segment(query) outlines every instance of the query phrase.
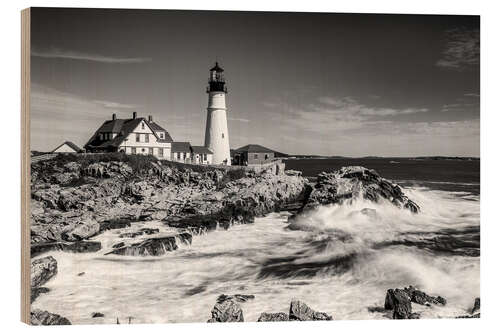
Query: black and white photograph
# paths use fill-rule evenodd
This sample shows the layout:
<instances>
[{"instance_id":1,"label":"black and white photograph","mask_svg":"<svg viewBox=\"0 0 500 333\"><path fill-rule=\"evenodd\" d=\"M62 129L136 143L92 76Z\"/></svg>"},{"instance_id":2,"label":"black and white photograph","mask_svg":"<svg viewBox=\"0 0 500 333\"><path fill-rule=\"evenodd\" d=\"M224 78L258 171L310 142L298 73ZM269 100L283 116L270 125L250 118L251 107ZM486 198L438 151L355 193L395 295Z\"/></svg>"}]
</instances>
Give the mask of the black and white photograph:
<instances>
[{"instance_id":1,"label":"black and white photograph","mask_svg":"<svg viewBox=\"0 0 500 333\"><path fill-rule=\"evenodd\" d=\"M27 322L33 325L204 323L337 320L464 319L480 318L480 15L365 14L355 13L76 8L32 8L25 15L30 83L25 88L29 115L26 218L27 276Z\"/></svg>"}]
</instances>

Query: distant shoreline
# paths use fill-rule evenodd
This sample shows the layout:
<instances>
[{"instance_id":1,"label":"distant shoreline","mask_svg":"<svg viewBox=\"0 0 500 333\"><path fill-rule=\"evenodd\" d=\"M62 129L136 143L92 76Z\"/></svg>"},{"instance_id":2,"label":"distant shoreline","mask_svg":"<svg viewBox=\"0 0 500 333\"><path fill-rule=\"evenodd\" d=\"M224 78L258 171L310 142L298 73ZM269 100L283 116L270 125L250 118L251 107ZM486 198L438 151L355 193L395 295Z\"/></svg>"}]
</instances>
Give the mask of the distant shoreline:
<instances>
[{"instance_id":1,"label":"distant shoreline","mask_svg":"<svg viewBox=\"0 0 500 333\"><path fill-rule=\"evenodd\" d=\"M306 155L290 155L284 156L279 158L286 159L395 159L418 160L452 160L475 161L479 161L481 157L463 157L433 156L411 157L383 157L373 156L355 157L333 156L328 156Z\"/></svg>"}]
</instances>

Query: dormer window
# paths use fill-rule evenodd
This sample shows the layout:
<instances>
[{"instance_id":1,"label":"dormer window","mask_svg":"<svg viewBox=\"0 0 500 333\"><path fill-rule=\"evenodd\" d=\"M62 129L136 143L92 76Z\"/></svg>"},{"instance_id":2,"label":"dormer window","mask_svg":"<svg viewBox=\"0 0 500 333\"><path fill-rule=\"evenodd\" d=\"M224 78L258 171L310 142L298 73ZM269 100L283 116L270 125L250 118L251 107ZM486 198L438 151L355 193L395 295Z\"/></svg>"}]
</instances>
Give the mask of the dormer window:
<instances>
[{"instance_id":1,"label":"dormer window","mask_svg":"<svg viewBox=\"0 0 500 333\"><path fill-rule=\"evenodd\" d=\"M141 124L141 129L144 130L145 129L145 125L143 121Z\"/></svg>"},{"instance_id":2,"label":"dormer window","mask_svg":"<svg viewBox=\"0 0 500 333\"><path fill-rule=\"evenodd\" d=\"M161 139L164 139L164 134L162 133L160 133L159 136Z\"/></svg>"}]
</instances>

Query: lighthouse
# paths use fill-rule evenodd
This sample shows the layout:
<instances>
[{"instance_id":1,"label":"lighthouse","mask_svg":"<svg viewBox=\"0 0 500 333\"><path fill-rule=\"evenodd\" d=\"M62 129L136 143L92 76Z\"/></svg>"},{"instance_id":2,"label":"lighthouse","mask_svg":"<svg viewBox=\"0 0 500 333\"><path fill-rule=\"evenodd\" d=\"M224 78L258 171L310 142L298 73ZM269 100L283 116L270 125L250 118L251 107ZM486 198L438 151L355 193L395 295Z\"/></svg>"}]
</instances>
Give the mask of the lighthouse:
<instances>
[{"instance_id":1,"label":"lighthouse","mask_svg":"<svg viewBox=\"0 0 500 333\"><path fill-rule=\"evenodd\" d=\"M212 164L220 164L231 165L231 161L229 143L229 136L228 132L225 97L227 93L227 89L225 86L224 71L216 62L214 67L210 69L207 91L208 95L208 99L207 116L205 138L205 147L209 148L213 153Z\"/></svg>"}]
</instances>

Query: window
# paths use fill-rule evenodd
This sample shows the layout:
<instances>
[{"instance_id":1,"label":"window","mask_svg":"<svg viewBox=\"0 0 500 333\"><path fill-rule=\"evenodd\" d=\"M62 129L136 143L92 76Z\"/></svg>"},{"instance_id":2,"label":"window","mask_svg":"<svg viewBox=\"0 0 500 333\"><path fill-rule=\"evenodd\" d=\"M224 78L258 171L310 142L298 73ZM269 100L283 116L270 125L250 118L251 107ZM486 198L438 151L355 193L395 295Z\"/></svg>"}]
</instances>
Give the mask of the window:
<instances>
[{"instance_id":1,"label":"window","mask_svg":"<svg viewBox=\"0 0 500 333\"><path fill-rule=\"evenodd\" d=\"M145 129L145 125L143 121L141 124L141 129L145 130L143 129Z\"/></svg>"},{"instance_id":2,"label":"window","mask_svg":"<svg viewBox=\"0 0 500 333\"><path fill-rule=\"evenodd\" d=\"M254 159L258 159L258 154L254 154Z\"/></svg>"},{"instance_id":3,"label":"window","mask_svg":"<svg viewBox=\"0 0 500 333\"><path fill-rule=\"evenodd\" d=\"M180 154L180 158L183 159L184 159L184 153L181 152Z\"/></svg>"},{"instance_id":4,"label":"window","mask_svg":"<svg viewBox=\"0 0 500 333\"><path fill-rule=\"evenodd\" d=\"M163 148L159 148L158 151L158 155L161 157L163 157Z\"/></svg>"},{"instance_id":5,"label":"window","mask_svg":"<svg viewBox=\"0 0 500 333\"><path fill-rule=\"evenodd\" d=\"M140 142L140 135L138 132L136 135L136 142Z\"/></svg>"},{"instance_id":6,"label":"window","mask_svg":"<svg viewBox=\"0 0 500 333\"><path fill-rule=\"evenodd\" d=\"M267 160L269 158L268 154L265 154L265 159Z\"/></svg>"},{"instance_id":7,"label":"window","mask_svg":"<svg viewBox=\"0 0 500 333\"><path fill-rule=\"evenodd\" d=\"M149 134L145 134L145 142L149 142Z\"/></svg>"},{"instance_id":8,"label":"window","mask_svg":"<svg viewBox=\"0 0 500 333\"><path fill-rule=\"evenodd\" d=\"M224 138L224 133L222 133L222 138Z\"/></svg>"},{"instance_id":9,"label":"window","mask_svg":"<svg viewBox=\"0 0 500 333\"><path fill-rule=\"evenodd\" d=\"M103 134L101 132L99 135L99 138L102 142L103 138Z\"/></svg>"},{"instance_id":10,"label":"window","mask_svg":"<svg viewBox=\"0 0 500 333\"><path fill-rule=\"evenodd\" d=\"M179 151L178 153L177 151L177 159L178 159L182 158L179 156L181 156Z\"/></svg>"},{"instance_id":11,"label":"window","mask_svg":"<svg viewBox=\"0 0 500 333\"><path fill-rule=\"evenodd\" d=\"M203 154L203 161L207 161L207 154Z\"/></svg>"},{"instance_id":12,"label":"window","mask_svg":"<svg viewBox=\"0 0 500 333\"><path fill-rule=\"evenodd\" d=\"M153 155L153 149L151 146L149 149L149 154L152 155Z\"/></svg>"},{"instance_id":13,"label":"window","mask_svg":"<svg viewBox=\"0 0 500 333\"><path fill-rule=\"evenodd\" d=\"M163 139L164 139L164 134L161 132L159 135L160 138Z\"/></svg>"},{"instance_id":14,"label":"window","mask_svg":"<svg viewBox=\"0 0 500 333\"><path fill-rule=\"evenodd\" d=\"M132 154L136 154L136 149L137 148L133 147L131 149Z\"/></svg>"}]
</instances>

